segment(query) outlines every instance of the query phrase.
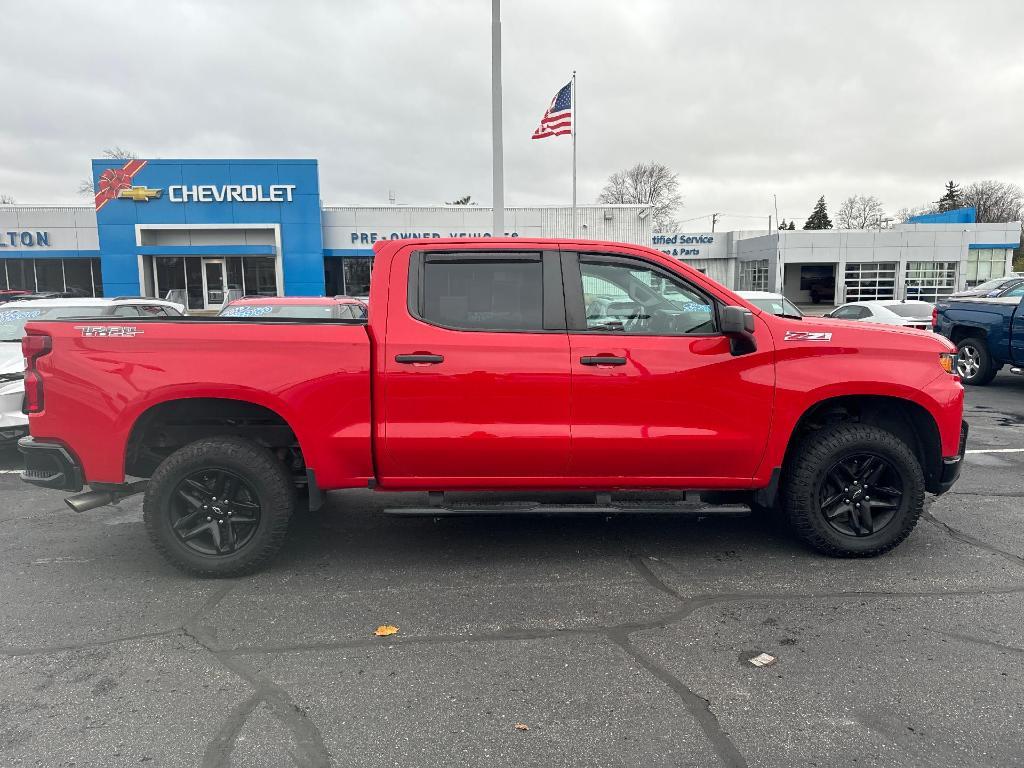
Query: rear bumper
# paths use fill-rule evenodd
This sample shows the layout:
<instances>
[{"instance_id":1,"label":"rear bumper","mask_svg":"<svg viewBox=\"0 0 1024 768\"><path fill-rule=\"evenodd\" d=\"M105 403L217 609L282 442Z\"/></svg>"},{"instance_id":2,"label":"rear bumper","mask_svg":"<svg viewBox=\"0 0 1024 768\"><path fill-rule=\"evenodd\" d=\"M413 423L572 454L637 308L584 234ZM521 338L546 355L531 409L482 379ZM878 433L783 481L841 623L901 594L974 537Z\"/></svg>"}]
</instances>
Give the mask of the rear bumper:
<instances>
[{"instance_id":1,"label":"rear bumper","mask_svg":"<svg viewBox=\"0 0 1024 768\"><path fill-rule=\"evenodd\" d=\"M25 459L25 469L20 476L23 481L41 487L76 492L82 490L84 483L84 477L81 466L75 457L62 444L49 442L38 442L29 436L18 440L18 447Z\"/></svg>"},{"instance_id":2,"label":"rear bumper","mask_svg":"<svg viewBox=\"0 0 1024 768\"><path fill-rule=\"evenodd\" d=\"M962 424L958 452L956 456L943 457L940 475L935 492L938 496L949 490L959 478L962 468L969 428L967 422L963 420Z\"/></svg>"}]
</instances>

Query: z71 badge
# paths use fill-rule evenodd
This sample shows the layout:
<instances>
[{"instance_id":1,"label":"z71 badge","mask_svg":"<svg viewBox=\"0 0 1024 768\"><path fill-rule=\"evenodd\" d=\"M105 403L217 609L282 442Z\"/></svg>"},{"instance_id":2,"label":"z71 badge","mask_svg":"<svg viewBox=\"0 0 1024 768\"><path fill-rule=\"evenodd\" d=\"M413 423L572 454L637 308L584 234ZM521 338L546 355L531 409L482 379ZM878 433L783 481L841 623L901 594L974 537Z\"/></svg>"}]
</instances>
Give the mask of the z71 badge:
<instances>
[{"instance_id":1,"label":"z71 badge","mask_svg":"<svg viewBox=\"0 0 1024 768\"><path fill-rule=\"evenodd\" d=\"M145 332L133 326L75 326L76 329L80 330L83 337L99 337L132 338Z\"/></svg>"},{"instance_id":2,"label":"z71 badge","mask_svg":"<svg viewBox=\"0 0 1024 768\"><path fill-rule=\"evenodd\" d=\"M832 337L831 332L819 332L797 331L786 331L784 337L784 341L811 341L830 342Z\"/></svg>"}]
</instances>

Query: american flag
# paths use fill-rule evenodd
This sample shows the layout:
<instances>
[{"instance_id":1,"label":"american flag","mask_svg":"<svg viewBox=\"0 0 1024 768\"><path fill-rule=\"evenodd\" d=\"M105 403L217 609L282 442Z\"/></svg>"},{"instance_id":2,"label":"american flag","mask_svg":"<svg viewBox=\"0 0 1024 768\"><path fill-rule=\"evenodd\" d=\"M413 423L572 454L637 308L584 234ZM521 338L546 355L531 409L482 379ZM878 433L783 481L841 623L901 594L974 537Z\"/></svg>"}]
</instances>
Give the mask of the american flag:
<instances>
[{"instance_id":1,"label":"american flag","mask_svg":"<svg viewBox=\"0 0 1024 768\"><path fill-rule=\"evenodd\" d=\"M572 82L560 89L541 119L538 127L532 134L532 139L539 139L572 133Z\"/></svg>"}]
</instances>

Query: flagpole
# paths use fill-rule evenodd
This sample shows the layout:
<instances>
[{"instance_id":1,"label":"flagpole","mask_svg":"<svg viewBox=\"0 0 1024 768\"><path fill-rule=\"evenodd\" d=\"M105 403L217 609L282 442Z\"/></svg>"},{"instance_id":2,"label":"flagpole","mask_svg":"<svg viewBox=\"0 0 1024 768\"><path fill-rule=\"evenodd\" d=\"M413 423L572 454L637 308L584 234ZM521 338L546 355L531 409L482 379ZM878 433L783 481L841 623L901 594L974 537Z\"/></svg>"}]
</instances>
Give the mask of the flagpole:
<instances>
[{"instance_id":1,"label":"flagpole","mask_svg":"<svg viewBox=\"0 0 1024 768\"><path fill-rule=\"evenodd\" d=\"M577 217L576 170L576 141L577 119L576 78L576 71L573 69L571 84L572 130L572 206L573 236L578 237Z\"/></svg>"},{"instance_id":2,"label":"flagpole","mask_svg":"<svg viewBox=\"0 0 1024 768\"><path fill-rule=\"evenodd\" d=\"M503 156L502 135L502 97L500 0L492 0L492 175L493 197L493 220L492 233L495 238L504 236Z\"/></svg>"}]
</instances>

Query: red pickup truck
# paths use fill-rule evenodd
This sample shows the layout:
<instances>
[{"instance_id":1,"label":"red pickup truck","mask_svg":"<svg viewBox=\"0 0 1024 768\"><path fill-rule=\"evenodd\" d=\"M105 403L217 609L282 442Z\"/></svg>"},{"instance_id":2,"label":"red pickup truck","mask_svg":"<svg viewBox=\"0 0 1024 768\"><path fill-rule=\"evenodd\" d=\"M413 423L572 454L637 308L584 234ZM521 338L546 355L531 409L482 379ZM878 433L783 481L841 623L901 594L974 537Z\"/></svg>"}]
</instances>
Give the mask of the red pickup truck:
<instances>
[{"instance_id":1,"label":"red pickup truck","mask_svg":"<svg viewBox=\"0 0 1024 768\"><path fill-rule=\"evenodd\" d=\"M445 491L592 491L593 506L499 506L491 509L607 513L633 508L612 502L612 491L677 488L711 503L745 503L760 511L781 509L798 535L826 555L869 556L887 551L907 537L921 513L925 493L947 491L959 473L966 437L953 344L930 332L812 317L779 317L761 311L685 264L644 247L587 241L510 239L430 240L377 243L368 320L247 318L200 318L34 322L27 326L25 388L31 435L20 443L28 483L82 493L67 499L73 510L89 509L144 490L144 518L153 542L177 567L201 575L228 577L265 565L279 549L296 506L319 507L327 490L358 487L429 493L430 504L392 511L435 516L482 510L446 503Z\"/></svg>"}]
</instances>

